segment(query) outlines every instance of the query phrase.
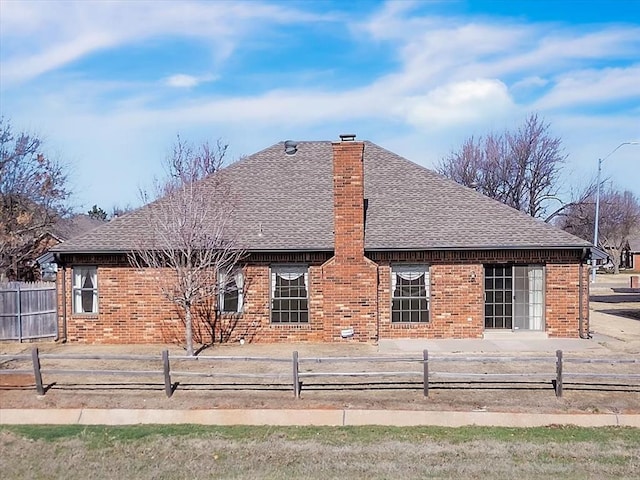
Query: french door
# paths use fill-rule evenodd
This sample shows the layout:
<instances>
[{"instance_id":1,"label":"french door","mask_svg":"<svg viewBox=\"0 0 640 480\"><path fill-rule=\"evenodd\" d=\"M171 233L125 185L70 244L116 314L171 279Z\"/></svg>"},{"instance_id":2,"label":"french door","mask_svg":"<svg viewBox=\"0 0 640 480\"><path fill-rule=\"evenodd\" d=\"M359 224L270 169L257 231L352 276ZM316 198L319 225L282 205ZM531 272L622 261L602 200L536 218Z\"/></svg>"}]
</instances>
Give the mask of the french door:
<instances>
[{"instance_id":1,"label":"french door","mask_svg":"<svg viewBox=\"0 0 640 480\"><path fill-rule=\"evenodd\" d=\"M484 269L485 305L485 330L525 330L544 331L543 313L544 309L544 270L542 265L524 265L520 266L504 265L486 265Z\"/></svg>"}]
</instances>

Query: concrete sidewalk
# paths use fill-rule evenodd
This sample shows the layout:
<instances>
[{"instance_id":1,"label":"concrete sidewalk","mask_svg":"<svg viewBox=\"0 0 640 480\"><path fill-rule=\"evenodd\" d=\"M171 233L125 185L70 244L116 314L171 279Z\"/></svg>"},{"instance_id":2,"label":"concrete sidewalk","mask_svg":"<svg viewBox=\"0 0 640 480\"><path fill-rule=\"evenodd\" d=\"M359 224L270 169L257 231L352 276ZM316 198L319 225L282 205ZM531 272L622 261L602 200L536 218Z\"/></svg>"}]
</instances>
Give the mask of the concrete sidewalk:
<instances>
[{"instance_id":1,"label":"concrete sidewalk","mask_svg":"<svg viewBox=\"0 0 640 480\"><path fill-rule=\"evenodd\" d=\"M227 425L317 426L354 426L373 425L396 426L431 426L452 427L473 426L520 427L537 427L553 425L567 425L587 427L622 426L640 428L640 414L548 414L471 411L427 411L320 409L299 410L289 409L229 409L207 410L109 409L0 409L0 425L109 425L172 424Z\"/></svg>"},{"instance_id":2,"label":"concrete sidewalk","mask_svg":"<svg viewBox=\"0 0 640 480\"><path fill-rule=\"evenodd\" d=\"M472 353L495 352L533 352L554 354L558 349L564 352L590 352L604 354L610 351L607 348L595 341L587 339L575 339L543 338L539 336L532 336L526 333L509 333L501 337L495 335L490 338L474 339L380 339L377 347L381 353L414 352L420 352L426 349L431 353Z\"/></svg>"},{"instance_id":3,"label":"concrete sidewalk","mask_svg":"<svg viewBox=\"0 0 640 480\"><path fill-rule=\"evenodd\" d=\"M498 332L487 334L485 338L479 339L380 339L378 345L379 353L420 352L426 349L431 353L478 353L491 352L548 353L552 354L559 350L566 352L587 352L595 355L606 356L612 352L611 346L621 342L625 343L628 350L636 344L640 345L640 321L633 319L592 310L590 314L590 328L593 333L593 338L588 339L572 338L547 338L543 332Z\"/></svg>"}]
</instances>

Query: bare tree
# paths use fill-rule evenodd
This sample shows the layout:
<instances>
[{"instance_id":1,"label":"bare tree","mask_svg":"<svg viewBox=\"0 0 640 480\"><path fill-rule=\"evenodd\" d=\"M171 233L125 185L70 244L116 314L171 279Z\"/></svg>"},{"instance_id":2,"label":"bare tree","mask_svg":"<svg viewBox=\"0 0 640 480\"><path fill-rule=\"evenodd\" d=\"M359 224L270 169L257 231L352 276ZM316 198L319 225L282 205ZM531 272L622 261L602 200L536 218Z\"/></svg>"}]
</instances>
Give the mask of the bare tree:
<instances>
[{"instance_id":1,"label":"bare tree","mask_svg":"<svg viewBox=\"0 0 640 480\"><path fill-rule=\"evenodd\" d=\"M631 191L620 191L611 187L601 192L600 201L599 224L599 247L610 252L615 274L619 272L621 255L628 242L630 236L640 228L640 204ZM566 209L558 225L569 232L590 241L593 239L595 216L595 204L593 190L585 201L571 206Z\"/></svg>"},{"instance_id":2,"label":"bare tree","mask_svg":"<svg viewBox=\"0 0 640 480\"><path fill-rule=\"evenodd\" d=\"M38 240L56 220L68 212L66 203L70 194L67 184L67 172L62 164L44 155L41 150L43 143L39 137L23 132L13 133L10 123L0 117L0 278L5 277L20 279L26 270L27 264L34 256Z\"/></svg>"},{"instance_id":3,"label":"bare tree","mask_svg":"<svg viewBox=\"0 0 640 480\"><path fill-rule=\"evenodd\" d=\"M558 188L557 182L561 169L566 158L562 151L560 138L552 136L549 124L532 113L518 129L500 134L492 133L483 138L470 138L464 142L461 148L442 160L437 168L438 172L466 186L474 188L488 196L536 217L542 217L545 212L546 201L556 196Z\"/></svg>"},{"instance_id":4,"label":"bare tree","mask_svg":"<svg viewBox=\"0 0 640 480\"><path fill-rule=\"evenodd\" d=\"M188 355L194 355L193 343L194 309L200 305L217 297L218 289L217 275L222 272L229 274L243 254L229 231L233 203L231 193L225 184L219 171L223 164L226 148L212 149L205 144L196 150L178 138L173 154L167 163L167 179L155 182L153 196L143 191L142 200L146 203L154 197L158 198L142 209L149 233L150 243L143 245L130 255L130 261L137 268L155 270L157 283L161 293L170 301L177 305L184 313L186 350Z\"/></svg>"}]
</instances>

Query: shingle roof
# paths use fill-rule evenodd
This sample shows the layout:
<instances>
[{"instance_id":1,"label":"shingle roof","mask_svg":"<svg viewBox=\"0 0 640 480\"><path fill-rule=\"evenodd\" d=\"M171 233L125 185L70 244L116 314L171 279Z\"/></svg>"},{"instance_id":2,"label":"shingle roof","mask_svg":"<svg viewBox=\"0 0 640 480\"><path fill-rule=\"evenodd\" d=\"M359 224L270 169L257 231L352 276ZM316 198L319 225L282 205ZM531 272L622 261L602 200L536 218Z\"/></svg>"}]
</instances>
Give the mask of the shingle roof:
<instances>
[{"instance_id":1,"label":"shingle roof","mask_svg":"<svg viewBox=\"0 0 640 480\"><path fill-rule=\"evenodd\" d=\"M97 227L104 225L105 221L93 218L86 214L78 214L71 217L60 219L51 227L50 232L51 234L61 241L70 239Z\"/></svg>"},{"instance_id":2,"label":"shingle roof","mask_svg":"<svg viewBox=\"0 0 640 480\"><path fill-rule=\"evenodd\" d=\"M365 197L368 201L366 218L365 249L370 250L401 250L517 248L568 248L589 247L589 243L447 179L438 174L369 142L365 142L364 166L365 172ZM285 155L283 141L235 163L221 171L223 181L232 191L234 212L231 230L246 249L252 251L333 250L332 144L328 141L299 142L296 155ZM145 210L155 206L150 204L53 248L58 252L102 252L129 251L140 245L140 241L149 235L144 220Z\"/></svg>"},{"instance_id":3,"label":"shingle roof","mask_svg":"<svg viewBox=\"0 0 640 480\"><path fill-rule=\"evenodd\" d=\"M630 237L628 241L631 253L632 252L640 252L640 231L638 231L633 234Z\"/></svg>"}]
</instances>

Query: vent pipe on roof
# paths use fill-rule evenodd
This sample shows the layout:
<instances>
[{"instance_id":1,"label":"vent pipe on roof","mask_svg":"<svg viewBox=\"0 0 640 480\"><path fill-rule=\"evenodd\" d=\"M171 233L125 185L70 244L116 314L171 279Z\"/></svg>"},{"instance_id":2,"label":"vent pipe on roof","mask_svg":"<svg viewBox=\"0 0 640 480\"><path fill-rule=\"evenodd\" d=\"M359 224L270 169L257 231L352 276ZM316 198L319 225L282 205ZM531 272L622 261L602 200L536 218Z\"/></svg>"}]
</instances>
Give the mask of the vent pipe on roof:
<instances>
[{"instance_id":1,"label":"vent pipe on roof","mask_svg":"<svg viewBox=\"0 0 640 480\"><path fill-rule=\"evenodd\" d=\"M341 134L339 136L342 142L351 142L355 140L356 136L356 134Z\"/></svg>"},{"instance_id":2,"label":"vent pipe on roof","mask_svg":"<svg viewBox=\"0 0 640 480\"><path fill-rule=\"evenodd\" d=\"M285 154L288 155L294 155L297 151L297 142L290 140L288 140L284 142L284 146Z\"/></svg>"}]
</instances>

